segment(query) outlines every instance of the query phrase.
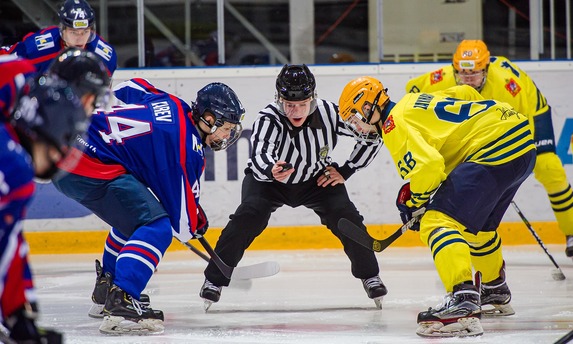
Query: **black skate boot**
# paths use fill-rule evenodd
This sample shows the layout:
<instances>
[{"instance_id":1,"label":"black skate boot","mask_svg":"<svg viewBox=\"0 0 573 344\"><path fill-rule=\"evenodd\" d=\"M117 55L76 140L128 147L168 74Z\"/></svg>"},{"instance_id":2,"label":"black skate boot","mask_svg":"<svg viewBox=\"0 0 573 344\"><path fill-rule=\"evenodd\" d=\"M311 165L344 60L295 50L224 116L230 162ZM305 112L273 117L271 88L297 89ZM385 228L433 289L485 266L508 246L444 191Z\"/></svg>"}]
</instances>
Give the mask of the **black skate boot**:
<instances>
[{"instance_id":1,"label":"black skate boot","mask_svg":"<svg viewBox=\"0 0 573 344\"><path fill-rule=\"evenodd\" d=\"M475 336L483 334L483 329L480 322L481 315L480 300L480 295L477 288L470 281L454 286L454 292L446 295L442 303L435 308L430 308L426 311L419 313L417 321L418 325L417 334L424 337L456 337Z\"/></svg>"},{"instance_id":2,"label":"black skate boot","mask_svg":"<svg viewBox=\"0 0 573 344\"><path fill-rule=\"evenodd\" d=\"M201 288L199 296L204 299L204 309L206 313L211 306L211 305L219 301L221 294L222 287L217 286L210 282L209 280L205 279L204 283Z\"/></svg>"},{"instance_id":3,"label":"black skate boot","mask_svg":"<svg viewBox=\"0 0 573 344\"><path fill-rule=\"evenodd\" d=\"M164 319L163 312L159 310L154 310L133 298L116 285L112 285L109 291L104 308L104 319L99 329L101 333L117 335L126 334L158 334L164 331L163 321Z\"/></svg>"},{"instance_id":4,"label":"black skate boot","mask_svg":"<svg viewBox=\"0 0 573 344\"><path fill-rule=\"evenodd\" d=\"M363 286L369 298L374 300L375 304L378 309L382 309L382 301L383 297L388 293L387 289L381 280L379 276L375 276L367 279L362 279Z\"/></svg>"},{"instance_id":5,"label":"black skate boot","mask_svg":"<svg viewBox=\"0 0 573 344\"><path fill-rule=\"evenodd\" d=\"M7 334L4 330L4 326L0 326L0 343L35 343L58 344L63 344L63 335L60 333L54 330L37 327L35 321L38 315L36 305L34 304L27 304L4 319L4 323L6 326Z\"/></svg>"},{"instance_id":6,"label":"black skate boot","mask_svg":"<svg viewBox=\"0 0 573 344\"><path fill-rule=\"evenodd\" d=\"M567 235L566 238L566 247L565 252L567 257L573 257L573 235Z\"/></svg>"},{"instance_id":7,"label":"black skate boot","mask_svg":"<svg viewBox=\"0 0 573 344\"><path fill-rule=\"evenodd\" d=\"M505 264L504 262L500 271L500 277L490 282L481 284L481 298L482 314L486 316L507 316L515 314L515 312L510 304L511 298L511 293L505 280Z\"/></svg>"},{"instance_id":8,"label":"black skate boot","mask_svg":"<svg viewBox=\"0 0 573 344\"><path fill-rule=\"evenodd\" d=\"M104 318L103 310L107 295L112 284L113 278L109 272L103 273L103 269L100 261L96 259L95 261L96 265L96 281L94 289L92 293L92 298L93 304L88 312L88 316L95 318ZM139 302L143 304L144 306L149 307L150 303L150 299L148 295L141 293Z\"/></svg>"}]
</instances>

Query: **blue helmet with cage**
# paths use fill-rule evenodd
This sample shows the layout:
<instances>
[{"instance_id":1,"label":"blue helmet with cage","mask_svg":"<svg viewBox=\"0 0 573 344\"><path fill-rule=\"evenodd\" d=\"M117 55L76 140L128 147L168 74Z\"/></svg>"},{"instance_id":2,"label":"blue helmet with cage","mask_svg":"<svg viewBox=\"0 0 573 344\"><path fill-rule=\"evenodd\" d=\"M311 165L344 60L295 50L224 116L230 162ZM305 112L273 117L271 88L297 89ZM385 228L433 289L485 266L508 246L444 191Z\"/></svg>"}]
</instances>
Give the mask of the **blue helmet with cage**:
<instances>
[{"instance_id":1,"label":"blue helmet with cage","mask_svg":"<svg viewBox=\"0 0 573 344\"><path fill-rule=\"evenodd\" d=\"M221 150L225 149L232 144L239 138L242 131L242 127L241 122L244 116L245 110L238 97L234 91L228 86L222 83L216 82L207 85L198 91L196 100L193 104L192 116L196 124L202 122L212 129L206 135L214 134L218 128L222 127L227 123L233 124L230 137L210 145L213 150ZM210 124L205 118L205 112L212 114L215 118L214 124Z\"/></svg>"}]
</instances>

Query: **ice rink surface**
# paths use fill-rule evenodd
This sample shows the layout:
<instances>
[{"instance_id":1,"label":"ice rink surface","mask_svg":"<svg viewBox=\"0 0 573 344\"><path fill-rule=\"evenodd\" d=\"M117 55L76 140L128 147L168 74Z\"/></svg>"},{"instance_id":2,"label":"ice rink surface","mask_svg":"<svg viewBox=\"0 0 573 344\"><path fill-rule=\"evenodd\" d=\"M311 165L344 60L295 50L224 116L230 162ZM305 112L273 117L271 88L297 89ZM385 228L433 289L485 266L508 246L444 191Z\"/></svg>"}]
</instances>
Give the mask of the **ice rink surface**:
<instances>
[{"instance_id":1,"label":"ice rink surface","mask_svg":"<svg viewBox=\"0 0 573 344\"><path fill-rule=\"evenodd\" d=\"M381 270L381 277L389 290L381 310L376 309L373 302L367 298L360 281L351 276L349 261L341 250L267 251L247 251L239 266L274 260L280 264L282 270L275 276L248 281L238 281L223 289L221 300L206 313L198 293L204 278L202 273L207 263L190 251L167 252L145 291L151 296L152 307L163 311L165 315L165 332L159 335L147 336L105 336L98 331L101 320L89 318L87 312L91 304L90 298L95 279L94 261L100 255L35 255L31 256L41 313L39 324L64 331L65 343L257 343L343 344L348 343L433 343L552 343L573 329L573 262L565 257L562 246L548 245L550 251L567 277L564 281L553 281L551 273L553 265L539 246L512 246L504 249L509 285L513 294L512 305L516 312L514 316L482 319L484 336L468 338L428 339L415 335L417 313L441 302L444 292L427 248L390 248L377 255Z\"/></svg>"}]
</instances>

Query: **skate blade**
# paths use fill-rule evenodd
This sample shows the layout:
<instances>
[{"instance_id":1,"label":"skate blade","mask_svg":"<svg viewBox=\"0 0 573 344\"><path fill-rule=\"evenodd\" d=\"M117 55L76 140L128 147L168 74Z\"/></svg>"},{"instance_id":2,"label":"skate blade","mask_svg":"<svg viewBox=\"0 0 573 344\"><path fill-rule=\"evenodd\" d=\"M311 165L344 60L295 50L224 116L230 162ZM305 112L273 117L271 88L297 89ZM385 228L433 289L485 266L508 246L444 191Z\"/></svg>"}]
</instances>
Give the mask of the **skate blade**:
<instances>
[{"instance_id":1,"label":"skate blade","mask_svg":"<svg viewBox=\"0 0 573 344\"><path fill-rule=\"evenodd\" d=\"M510 316L515 314L514 310L510 304L498 305L489 304L487 305L482 305L482 310L481 312L483 316L490 317L506 316Z\"/></svg>"},{"instance_id":2,"label":"skate blade","mask_svg":"<svg viewBox=\"0 0 573 344\"><path fill-rule=\"evenodd\" d=\"M203 305L204 311L206 314L214 302L206 299L204 299L204 303Z\"/></svg>"},{"instance_id":3,"label":"skate blade","mask_svg":"<svg viewBox=\"0 0 573 344\"><path fill-rule=\"evenodd\" d=\"M136 322L117 316L105 316L102 323L99 328L100 333L108 335L145 335L160 334L164 332L164 328L163 321L159 319L142 319Z\"/></svg>"},{"instance_id":4,"label":"skate blade","mask_svg":"<svg viewBox=\"0 0 573 344\"><path fill-rule=\"evenodd\" d=\"M103 312L104 305L102 304L97 304L93 303L88 313L88 316L92 318L95 318L100 319L104 317Z\"/></svg>"},{"instance_id":5,"label":"skate blade","mask_svg":"<svg viewBox=\"0 0 573 344\"><path fill-rule=\"evenodd\" d=\"M416 331L416 334L422 337L436 338L459 337L463 337L478 336L483 334L483 328L479 319L474 317L462 318L457 320L456 322L445 325L439 321L429 322L420 322Z\"/></svg>"},{"instance_id":6,"label":"skate blade","mask_svg":"<svg viewBox=\"0 0 573 344\"><path fill-rule=\"evenodd\" d=\"M373 300L375 304L376 308L381 310L382 309L382 305L383 297L381 297L377 298L373 299Z\"/></svg>"}]
</instances>

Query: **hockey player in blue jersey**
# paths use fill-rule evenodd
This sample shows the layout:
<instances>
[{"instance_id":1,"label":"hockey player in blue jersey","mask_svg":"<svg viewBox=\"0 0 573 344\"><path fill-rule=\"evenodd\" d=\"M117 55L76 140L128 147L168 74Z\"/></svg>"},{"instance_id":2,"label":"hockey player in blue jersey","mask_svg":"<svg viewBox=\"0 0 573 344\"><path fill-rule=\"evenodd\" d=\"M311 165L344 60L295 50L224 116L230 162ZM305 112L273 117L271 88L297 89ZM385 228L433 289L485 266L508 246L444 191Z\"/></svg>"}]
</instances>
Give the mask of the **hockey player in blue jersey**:
<instances>
[{"instance_id":1,"label":"hockey player in blue jersey","mask_svg":"<svg viewBox=\"0 0 573 344\"><path fill-rule=\"evenodd\" d=\"M111 45L95 32L95 13L86 0L66 0L58 11L60 22L59 26L51 26L25 36L23 40L11 46L1 47L0 54L15 54L32 62L36 68L38 73L44 74L56 56L66 47L74 47L84 49L92 52L102 59L111 77L117 67L117 54Z\"/></svg>"},{"instance_id":2,"label":"hockey player in blue jersey","mask_svg":"<svg viewBox=\"0 0 573 344\"><path fill-rule=\"evenodd\" d=\"M1 56L0 61L0 140L0 319L2 323L0 327L0 343L44 343L53 344L62 342L62 335L54 331L41 329L36 326L37 311L37 299L28 260L29 249L23 234L23 221L26 210L33 196L35 188L33 178L49 179L57 170L56 165L64 157L75 137L88 127L87 116L79 100L68 85L60 80L47 78L33 80L34 68L28 61L12 56Z\"/></svg>"},{"instance_id":3,"label":"hockey player in blue jersey","mask_svg":"<svg viewBox=\"0 0 573 344\"><path fill-rule=\"evenodd\" d=\"M156 88L143 79L132 79L118 85L114 90L116 97L125 105L115 106L111 112L93 114L87 139L80 142L85 149L76 168L66 170L71 173L53 182L60 191L84 205L112 227L105 244L102 267L98 274L92 300L103 305L103 320L99 331L108 334L134 333L138 334L161 333L164 329L162 311L151 309L142 299L141 294L171 242L173 236L182 241L187 241L205 232L208 227L207 217L199 204L200 179L205 167L204 145L216 151L224 150L238 139L242 130L241 121L245 111L234 91L223 83L211 83L198 91L196 101L190 106L177 97Z\"/></svg>"}]
</instances>

